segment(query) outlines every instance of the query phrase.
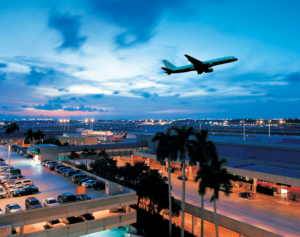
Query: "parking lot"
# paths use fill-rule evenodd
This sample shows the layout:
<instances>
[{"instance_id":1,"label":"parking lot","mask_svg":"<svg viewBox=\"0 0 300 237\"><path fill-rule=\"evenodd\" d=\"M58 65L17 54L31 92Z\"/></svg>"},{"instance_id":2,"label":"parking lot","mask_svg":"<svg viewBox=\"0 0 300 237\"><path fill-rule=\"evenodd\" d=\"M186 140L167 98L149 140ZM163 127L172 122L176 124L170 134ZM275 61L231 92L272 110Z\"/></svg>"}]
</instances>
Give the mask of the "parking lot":
<instances>
[{"instance_id":1,"label":"parking lot","mask_svg":"<svg viewBox=\"0 0 300 237\"><path fill-rule=\"evenodd\" d=\"M67 192L72 193L76 195L76 188L78 185L73 183L68 179L57 173L48 169L39 164L36 164L30 159L24 157L15 152L11 152L11 165L15 168L19 168L24 176L32 180L34 185L38 187L39 191L38 193L31 195L16 197L6 198L0 199L0 208L5 211L5 205L11 203L18 203L25 211L25 201L27 197L32 196L36 197L42 204L43 199L51 197L57 198L61 194ZM95 190L92 188L87 189L87 193L92 199L96 198L105 197L106 195L104 190ZM0 145L0 157L5 159L8 164L8 148Z\"/></svg>"}]
</instances>

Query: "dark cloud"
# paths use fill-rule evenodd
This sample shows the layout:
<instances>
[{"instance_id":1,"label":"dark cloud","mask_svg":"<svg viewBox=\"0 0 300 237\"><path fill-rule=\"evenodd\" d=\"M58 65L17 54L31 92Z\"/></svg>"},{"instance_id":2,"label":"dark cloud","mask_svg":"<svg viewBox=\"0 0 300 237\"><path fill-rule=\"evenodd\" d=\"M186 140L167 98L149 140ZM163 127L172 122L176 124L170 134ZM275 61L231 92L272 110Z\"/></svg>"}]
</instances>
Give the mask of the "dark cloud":
<instances>
[{"instance_id":1,"label":"dark cloud","mask_svg":"<svg viewBox=\"0 0 300 237\"><path fill-rule=\"evenodd\" d=\"M69 99L73 101L77 100L76 97L72 97Z\"/></svg>"},{"instance_id":2,"label":"dark cloud","mask_svg":"<svg viewBox=\"0 0 300 237\"><path fill-rule=\"evenodd\" d=\"M119 91L114 91L113 94L119 94Z\"/></svg>"},{"instance_id":3,"label":"dark cloud","mask_svg":"<svg viewBox=\"0 0 300 237\"><path fill-rule=\"evenodd\" d=\"M42 105L41 104L37 106L32 106L36 109L41 110L57 110L62 109L62 106L59 104L52 104L51 103Z\"/></svg>"},{"instance_id":4,"label":"dark cloud","mask_svg":"<svg viewBox=\"0 0 300 237\"><path fill-rule=\"evenodd\" d=\"M59 97L53 100L49 100L48 103L52 104L50 103L56 103L60 104L61 103L65 103L69 102L69 100L65 100L59 98Z\"/></svg>"},{"instance_id":5,"label":"dark cloud","mask_svg":"<svg viewBox=\"0 0 300 237\"><path fill-rule=\"evenodd\" d=\"M28 108L30 106L26 105L22 105L24 106L21 106L21 108Z\"/></svg>"},{"instance_id":6,"label":"dark cloud","mask_svg":"<svg viewBox=\"0 0 300 237\"><path fill-rule=\"evenodd\" d=\"M89 102L87 100L82 97L80 97L79 100L83 102Z\"/></svg>"},{"instance_id":7,"label":"dark cloud","mask_svg":"<svg viewBox=\"0 0 300 237\"><path fill-rule=\"evenodd\" d=\"M2 81L6 80L6 74L5 73L1 73L0 76L0 85Z\"/></svg>"},{"instance_id":8,"label":"dark cloud","mask_svg":"<svg viewBox=\"0 0 300 237\"><path fill-rule=\"evenodd\" d=\"M300 74L298 73L293 73L289 75L286 77L286 80L291 83L296 83L300 82Z\"/></svg>"},{"instance_id":9,"label":"dark cloud","mask_svg":"<svg viewBox=\"0 0 300 237\"><path fill-rule=\"evenodd\" d=\"M191 104L188 102L183 102L185 101L178 103L180 104Z\"/></svg>"},{"instance_id":10,"label":"dark cloud","mask_svg":"<svg viewBox=\"0 0 300 237\"><path fill-rule=\"evenodd\" d=\"M95 112L97 111L102 112L97 109L98 108L87 107L89 106L85 107L84 105L80 105L79 107L66 107L62 110L67 111L76 111L91 112Z\"/></svg>"},{"instance_id":11,"label":"dark cloud","mask_svg":"<svg viewBox=\"0 0 300 237\"><path fill-rule=\"evenodd\" d=\"M116 36L115 40L119 47L128 47L143 43L149 40L153 35L153 30L157 25L160 19L161 14L166 10L173 10L183 1L175 0L171 2L167 0L155 0L144 2L138 2L135 0L114 0L104 1L94 0L90 0L91 5L94 11L96 11L102 17L106 17L109 21L114 23L120 27L125 29L125 31ZM183 11L182 7L180 10Z\"/></svg>"},{"instance_id":12,"label":"dark cloud","mask_svg":"<svg viewBox=\"0 0 300 237\"><path fill-rule=\"evenodd\" d=\"M150 93L138 90L130 90L131 93L137 95L141 96L145 98L150 98L151 96L151 94Z\"/></svg>"},{"instance_id":13,"label":"dark cloud","mask_svg":"<svg viewBox=\"0 0 300 237\"><path fill-rule=\"evenodd\" d=\"M4 68L7 67L7 64L3 63L0 63L0 68Z\"/></svg>"},{"instance_id":14,"label":"dark cloud","mask_svg":"<svg viewBox=\"0 0 300 237\"><path fill-rule=\"evenodd\" d=\"M95 99L101 98L105 95L103 94L97 94L90 96Z\"/></svg>"},{"instance_id":15,"label":"dark cloud","mask_svg":"<svg viewBox=\"0 0 300 237\"><path fill-rule=\"evenodd\" d=\"M30 72L26 77L27 81L28 80L26 84L29 85L39 85L39 84L43 79L48 78L53 79L50 77L54 74L54 70L49 70L49 71L45 73L36 71L36 67L31 67L31 71Z\"/></svg>"},{"instance_id":16,"label":"dark cloud","mask_svg":"<svg viewBox=\"0 0 300 237\"><path fill-rule=\"evenodd\" d=\"M87 37L79 36L79 29L81 25L80 20L81 17L77 15L72 16L67 13L66 14L62 14L55 12L50 12L48 20L48 26L51 28L55 29L60 32L63 39L63 43L59 46L59 50L69 49L76 50L80 48L86 40Z\"/></svg>"}]
</instances>

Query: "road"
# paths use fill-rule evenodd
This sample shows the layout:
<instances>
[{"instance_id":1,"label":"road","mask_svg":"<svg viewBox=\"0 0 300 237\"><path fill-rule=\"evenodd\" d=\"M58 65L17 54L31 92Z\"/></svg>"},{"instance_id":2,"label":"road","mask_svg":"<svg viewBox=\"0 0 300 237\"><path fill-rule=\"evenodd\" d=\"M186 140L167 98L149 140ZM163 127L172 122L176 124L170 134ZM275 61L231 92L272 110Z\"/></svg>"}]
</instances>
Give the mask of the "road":
<instances>
[{"instance_id":1,"label":"road","mask_svg":"<svg viewBox=\"0 0 300 237\"><path fill-rule=\"evenodd\" d=\"M300 236L300 205L291 203L278 203L276 199L262 194L258 194L255 200L251 200L238 197L238 193L245 190L236 187L229 197L225 196L221 191L220 197L217 203L217 207L218 213L229 217L278 234L285 236ZM190 180L186 181L186 202L201 207L201 198L198 194L198 184ZM172 175L172 195L177 199L181 200L182 188L182 181L177 179L177 175ZM205 200L204 205L207 210L213 211L213 203L210 202L210 198L213 192L209 191L205 196ZM164 176L168 174L164 172Z\"/></svg>"}]
</instances>

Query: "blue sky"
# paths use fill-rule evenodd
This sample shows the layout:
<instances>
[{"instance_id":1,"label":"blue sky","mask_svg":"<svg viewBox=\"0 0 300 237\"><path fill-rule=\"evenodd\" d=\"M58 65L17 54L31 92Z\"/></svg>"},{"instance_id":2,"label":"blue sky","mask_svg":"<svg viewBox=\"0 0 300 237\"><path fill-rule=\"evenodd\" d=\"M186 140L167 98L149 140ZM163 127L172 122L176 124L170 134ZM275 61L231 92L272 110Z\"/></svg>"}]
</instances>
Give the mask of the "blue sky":
<instances>
[{"instance_id":1,"label":"blue sky","mask_svg":"<svg viewBox=\"0 0 300 237\"><path fill-rule=\"evenodd\" d=\"M42 117L80 119L84 118L107 119L134 119L223 118L299 118L300 90L300 32L299 1L267 1L202 0L178 1L157 0L147 1L128 0L48 1L8 1L0 0L0 119L5 119ZM233 63L214 67L214 72L199 75L195 72L169 75L163 73L161 60L165 58L177 66L189 64L183 54L188 54L203 61L226 56L236 56L239 60Z\"/></svg>"}]
</instances>

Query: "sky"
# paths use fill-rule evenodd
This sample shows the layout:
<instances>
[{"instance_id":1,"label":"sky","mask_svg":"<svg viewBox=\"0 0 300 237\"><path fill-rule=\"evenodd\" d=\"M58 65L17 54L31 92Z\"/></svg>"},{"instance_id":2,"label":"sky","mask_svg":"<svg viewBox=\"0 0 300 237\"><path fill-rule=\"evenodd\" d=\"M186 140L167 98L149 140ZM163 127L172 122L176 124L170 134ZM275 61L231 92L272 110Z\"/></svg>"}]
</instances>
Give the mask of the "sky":
<instances>
[{"instance_id":1,"label":"sky","mask_svg":"<svg viewBox=\"0 0 300 237\"><path fill-rule=\"evenodd\" d=\"M143 119L224 118L299 118L300 94L300 18L299 13L300 1L292 0L285 2L278 0L251 1L229 0L191 0L187 1L149 0L85 0L53 0L49 1L31 0L26 1L20 0L8 1L0 0L0 119L57 118L82 119L88 118L101 119ZM190 64L185 55L187 54L202 61L229 56L239 58L236 62L214 67L214 72L198 75L195 71L186 73L167 75L161 68L163 58L178 66Z\"/></svg>"}]
</instances>

